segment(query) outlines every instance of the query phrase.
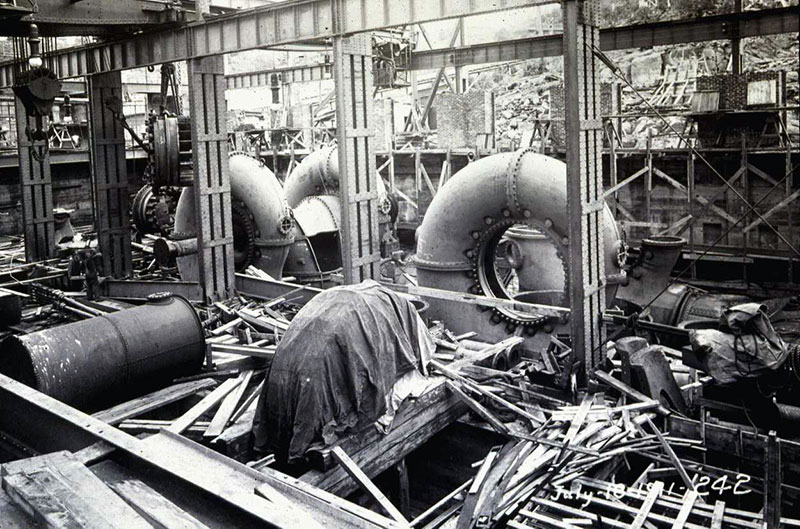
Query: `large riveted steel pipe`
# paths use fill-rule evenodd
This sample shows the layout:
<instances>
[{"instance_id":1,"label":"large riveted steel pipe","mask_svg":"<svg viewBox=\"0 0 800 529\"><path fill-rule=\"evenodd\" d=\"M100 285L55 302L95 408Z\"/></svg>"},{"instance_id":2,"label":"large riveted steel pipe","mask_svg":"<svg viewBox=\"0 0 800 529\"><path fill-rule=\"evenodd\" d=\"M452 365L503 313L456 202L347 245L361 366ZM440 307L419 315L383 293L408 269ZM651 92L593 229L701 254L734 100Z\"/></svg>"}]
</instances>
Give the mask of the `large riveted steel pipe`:
<instances>
[{"instance_id":1,"label":"large riveted steel pipe","mask_svg":"<svg viewBox=\"0 0 800 529\"><path fill-rule=\"evenodd\" d=\"M514 298L515 292L508 292L505 278L512 273L513 263L502 272L498 271L498 259L505 240L514 238L514 232L507 234L508 228L524 226L535 229L546 237L561 259L557 266L548 255L548 268L537 268L537 274L552 274L553 278L541 278L542 285L562 284L570 265L565 259L569 243L569 222L578 220L567 218L566 165L560 161L526 149L515 152L492 155L471 163L454 175L435 196L418 231L416 262L419 286L504 298ZM532 346L537 347L547 343L551 332L566 331L568 322L563 318L546 318L526 317L506 309L491 309L438 299L430 299L429 317L444 321L449 328L458 333L477 331L483 341L497 341L519 331L533 340ZM609 208L603 206L604 223L602 233L607 274L619 273L617 254L620 241L619 231ZM613 302L617 286L606 282L607 303ZM541 256L528 254L524 259L536 261ZM521 269L516 273L520 279L524 279L525 270Z\"/></svg>"},{"instance_id":2,"label":"large riveted steel pipe","mask_svg":"<svg viewBox=\"0 0 800 529\"><path fill-rule=\"evenodd\" d=\"M293 170L283 185L288 205L293 209L295 221L295 241L284 268L284 275L294 277L299 282L325 288L332 285L330 277L340 271L342 259L339 232L341 209L339 198L340 173L336 146L328 146L311 153ZM387 194L382 178L378 175L376 181L376 189L378 197L379 221L381 238L391 228L393 204Z\"/></svg>"},{"instance_id":3,"label":"large riveted steel pipe","mask_svg":"<svg viewBox=\"0 0 800 529\"><path fill-rule=\"evenodd\" d=\"M258 160L242 153L232 153L228 159L231 188L235 270L240 271L252 265L276 278L280 278L290 245L294 242L293 221L281 184L270 170ZM185 188L181 195L176 208L174 234L177 239L197 237L194 188ZM179 272L183 281L197 281L199 276L198 258L195 254L176 258Z\"/></svg>"},{"instance_id":4,"label":"large riveted steel pipe","mask_svg":"<svg viewBox=\"0 0 800 529\"><path fill-rule=\"evenodd\" d=\"M284 185L285 194L288 205L292 208L297 207L306 197L325 195L338 195L340 178L337 146L328 146L317 150L308 155L291 173L286 179ZM383 213L388 215L391 205L382 179L379 175L376 182L379 204L379 210Z\"/></svg>"},{"instance_id":5,"label":"large riveted steel pipe","mask_svg":"<svg viewBox=\"0 0 800 529\"><path fill-rule=\"evenodd\" d=\"M201 368L205 350L204 332L196 311L185 298L159 293L144 305L20 336L9 336L0 345L0 372L63 402L76 406L95 405L146 392L169 383L176 378L194 373Z\"/></svg>"}]
</instances>

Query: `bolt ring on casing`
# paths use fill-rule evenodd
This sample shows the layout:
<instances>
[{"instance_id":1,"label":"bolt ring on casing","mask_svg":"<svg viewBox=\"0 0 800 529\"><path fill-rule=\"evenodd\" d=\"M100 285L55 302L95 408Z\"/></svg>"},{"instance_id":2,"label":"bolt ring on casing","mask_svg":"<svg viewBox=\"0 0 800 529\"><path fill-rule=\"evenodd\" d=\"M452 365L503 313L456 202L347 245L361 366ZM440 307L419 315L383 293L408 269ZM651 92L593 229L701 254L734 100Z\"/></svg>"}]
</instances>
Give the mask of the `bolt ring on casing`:
<instances>
[{"instance_id":1,"label":"bolt ring on casing","mask_svg":"<svg viewBox=\"0 0 800 529\"><path fill-rule=\"evenodd\" d=\"M514 225L523 225L539 231L549 240L561 262L558 272L566 280L569 276L564 252L568 245L569 221L566 205L566 167L564 163L529 150L487 156L470 164L455 174L435 196L418 231L419 236L416 257L419 285L461 292L468 292L496 297L511 297L497 283L491 268L497 243L504 232ZM490 322L497 317L509 327L522 326L528 336L544 324L554 328L564 323L561 318L532 317L502 309L494 308L480 312L482 322L492 327ZM454 327L464 326L465 333L467 325L481 325L472 317L464 317L464 308L457 303L441 300L431 302L430 315ZM617 266L617 245L619 232L607 206L603 228L604 250L602 256L609 270ZM617 285L606 285L607 302L612 302ZM568 289L566 284L561 301L566 301Z\"/></svg>"}]
</instances>

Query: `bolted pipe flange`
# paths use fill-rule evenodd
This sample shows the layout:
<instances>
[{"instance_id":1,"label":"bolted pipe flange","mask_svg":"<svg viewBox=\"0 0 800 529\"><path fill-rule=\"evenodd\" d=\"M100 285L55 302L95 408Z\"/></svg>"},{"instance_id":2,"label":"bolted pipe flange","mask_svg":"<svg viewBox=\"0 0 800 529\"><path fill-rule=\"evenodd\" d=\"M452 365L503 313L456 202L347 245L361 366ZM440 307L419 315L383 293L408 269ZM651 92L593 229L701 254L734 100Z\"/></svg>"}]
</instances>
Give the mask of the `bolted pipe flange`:
<instances>
[{"instance_id":1,"label":"bolted pipe flange","mask_svg":"<svg viewBox=\"0 0 800 529\"><path fill-rule=\"evenodd\" d=\"M293 218L288 214L284 214L280 219L278 223L278 230L281 234L286 235L290 234L293 228L295 223Z\"/></svg>"},{"instance_id":2,"label":"bolted pipe flange","mask_svg":"<svg viewBox=\"0 0 800 529\"><path fill-rule=\"evenodd\" d=\"M473 248L468 249L464 253L470 260L471 266L470 276L473 280L473 284L469 289L472 294L490 297L500 297L493 291L485 272L487 265L487 252L494 253L498 240L507 229L518 224L523 224L531 228L541 231L552 243L561 262L563 267L565 286L561 302L566 303L567 292L569 291L569 273L566 261L557 244L555 244L552 230L540 225L529 219L505 218L487 226L479 235ZM502 321L518 326L536 328L556 318L543 316L537 317L515 315L507 309L496 307L491 307L492 314L491 321L496 324ZM480 232L472 231L472 238L475 239L475 234Z\"/></svg>"}]
</instances>

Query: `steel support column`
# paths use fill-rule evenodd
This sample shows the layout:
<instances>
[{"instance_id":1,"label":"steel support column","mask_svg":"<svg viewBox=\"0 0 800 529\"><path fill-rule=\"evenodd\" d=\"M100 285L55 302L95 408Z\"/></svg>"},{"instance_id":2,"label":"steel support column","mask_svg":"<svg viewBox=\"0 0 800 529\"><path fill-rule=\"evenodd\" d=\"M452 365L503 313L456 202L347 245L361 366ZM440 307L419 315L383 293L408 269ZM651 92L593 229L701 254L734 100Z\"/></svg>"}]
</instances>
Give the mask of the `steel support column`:
<instances>
[{"instance_id":1,"label":"steel support column","mask_svg":"<svg viewBox=\"0 0 800 529\"><path fill-rule=\"evenodd\" d=\"M342 206L342 243L343 266L345 282L350 284L377 277L380 257L378 224L376 167L371 122L372 118L373 86L371 38L366 33L349 37L338 37L334 39L334 63L338 152L340 172L340 199Z\"/></svg>"},{"instance_id":2,"label":"steel support column","mask_svg":"<svg viewBox=\"0 0 800 529\"><path fill-rule=\"evenodd\" d=\"M121 71L94 75L89 78L91 117L91 162L95 202L95 222L98 238L98 245L103 257L103 273L118 279L128 277L132 273L129 193L128 188L124 130L121 124L106 105L109 100L122 97L121 90Z\"/></svg>"},{"instance_id":3,"label":"steel support column","mask_svg":"<svg viewBox=\"0 0 800 529\"><path fill-rule=\"evenodd\" d=\"M569 255L572 350L576 360L584 360L587 375L592 372L604 354L605 333L602 323L602 313L605 308L605 272L603 254L603 225L602 136L603 132L599 104L599 64L592 50L599 45L599 31L597 25L597 0L565 0L563 4L566 151L568 202L568 210L571 221L569 233Z\"/></svg>"},{"instance_id":4,"label":"steel support column","mask_svg":"<svg viewBox=\"0 0 800 529\"><path fill-rule=\"evenodd\" d=\"M23 230L27 263L52 258L55 254L53 206L49 150L48 139L34 140L29 136L36 128L36 119L27 115L24 105L15 97L15 109L21 194ZM47 131L47 118L42 118L42 129Z\"/></svg>"},{"instance_id":5,"label":"steel support column","mask_svg":"<svg viewBox=\"0 0 800 529\"><path fill-rule=\"evenodd\" d=\"M228 164L228 147L226 117L225 84L222 55L189 60L189 96L190 100L195 204L198 247L199 277L205 301L209 303L231 297L234 293L234 271L232 218L231 213L231 191Z\"/></svg>"}]
</instances>

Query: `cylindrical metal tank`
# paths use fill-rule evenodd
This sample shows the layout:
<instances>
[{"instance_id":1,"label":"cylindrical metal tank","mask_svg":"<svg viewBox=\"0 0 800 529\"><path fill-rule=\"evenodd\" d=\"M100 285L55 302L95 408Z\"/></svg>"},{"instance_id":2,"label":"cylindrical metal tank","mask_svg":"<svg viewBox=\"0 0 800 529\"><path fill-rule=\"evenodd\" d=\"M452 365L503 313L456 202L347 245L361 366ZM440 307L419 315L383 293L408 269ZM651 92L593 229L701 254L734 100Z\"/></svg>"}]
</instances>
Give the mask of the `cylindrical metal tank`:
<instances>
[{"instance_id":1,"label":"cylindrical metal tank","mask_svg":"<svg viewBox=\"0 0 800 529\"><path fill-rule=\"evenodd\" d=\"M176 378L188 375L200 369L204 358L205 344L203 328L195 310L185 298L164 293L151 296L150 301L144 305L20 336L8 336L0 345L0 372L63 402L76 406L96 405L136 394L142 394L169 383Z\"/></svg>"}]
</instances>

